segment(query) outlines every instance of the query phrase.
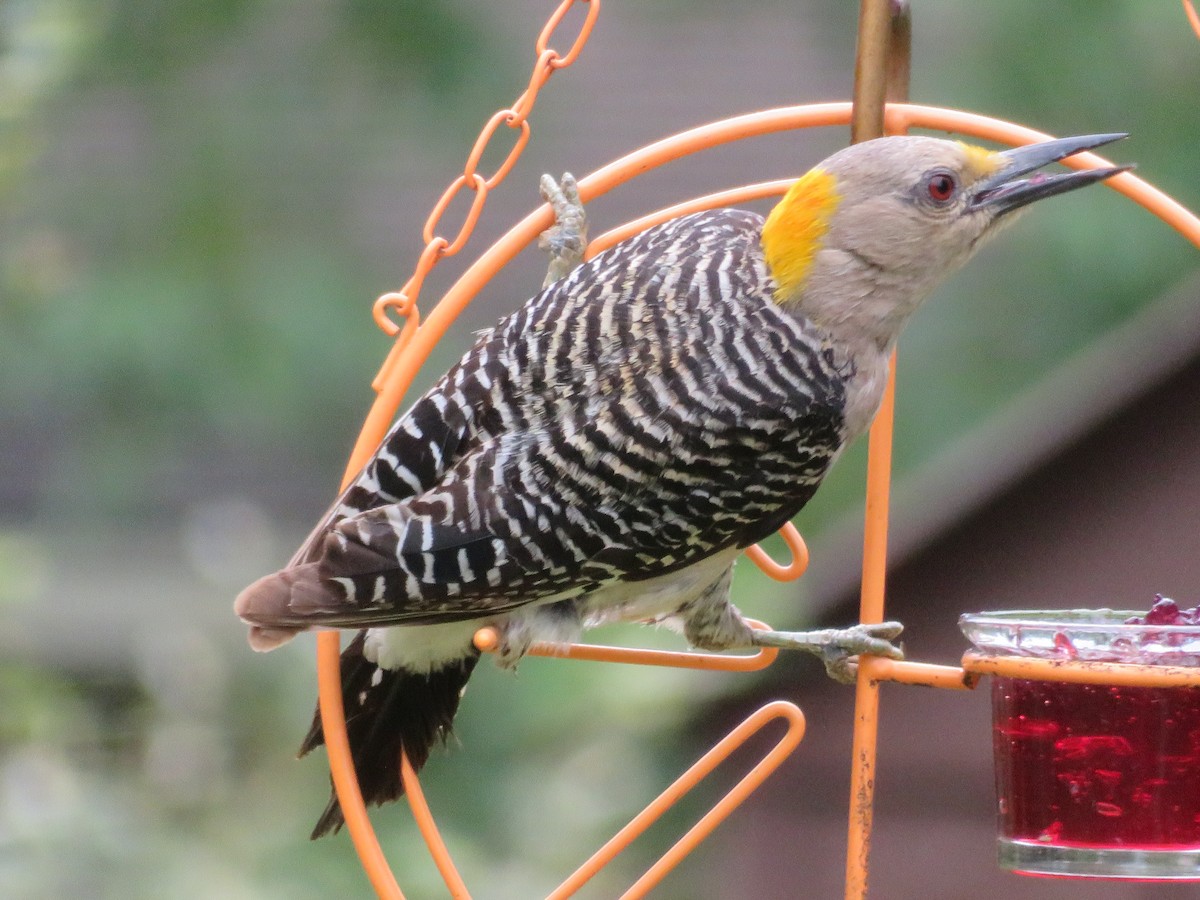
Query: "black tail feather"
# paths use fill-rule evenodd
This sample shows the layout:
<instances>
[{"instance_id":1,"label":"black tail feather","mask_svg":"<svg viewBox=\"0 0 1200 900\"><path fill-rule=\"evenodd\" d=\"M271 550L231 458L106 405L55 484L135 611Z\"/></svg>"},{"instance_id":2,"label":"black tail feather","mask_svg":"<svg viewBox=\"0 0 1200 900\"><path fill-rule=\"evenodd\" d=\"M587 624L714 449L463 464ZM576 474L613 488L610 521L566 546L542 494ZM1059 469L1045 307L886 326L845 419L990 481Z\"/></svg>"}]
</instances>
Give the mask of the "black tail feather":
<instances>
[{"instance_id":1,"label":"black tail feather","mask_svg":"<svg viewBox=\"0 0 1200 900\"><path fill-rule=\"evenodd\" d=\"M348 738L360 788L366 805L377 805L397 799L403 794L399 760L402 747L415 770L421 770L434 744L447 740L463 689L478 659L478 651L427 674L416 674L400 670L381 669L362 655L366 631L361 631L342 653L340 667ZM311 834L313 840L341 829L344 818L335 792ZM325 742L318 710L298 753L301 757Z\"/></svg>"}]
</instances>

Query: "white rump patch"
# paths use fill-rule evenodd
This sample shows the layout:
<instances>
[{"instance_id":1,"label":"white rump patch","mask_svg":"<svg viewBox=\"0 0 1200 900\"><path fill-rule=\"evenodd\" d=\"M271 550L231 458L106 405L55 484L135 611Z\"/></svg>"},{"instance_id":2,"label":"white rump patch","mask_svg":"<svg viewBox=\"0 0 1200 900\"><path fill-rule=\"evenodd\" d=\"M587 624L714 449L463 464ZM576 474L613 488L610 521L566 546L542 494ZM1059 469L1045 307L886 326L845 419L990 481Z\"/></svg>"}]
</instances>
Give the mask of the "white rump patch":
<instances>
[{"instance_id":1,"label":"white rump patch","mask_svg":"<svg viewBox=\"0 0 1200 900\"><path fill-rule=\"evenodd\" d=\"M364 656L370 661L383 668L391 670L400 669L417 673L426 673L469 655L474 634L483 623L475 620L471 621L430 625L369 628L363 649Z\"/></svg>"}]
</instances>

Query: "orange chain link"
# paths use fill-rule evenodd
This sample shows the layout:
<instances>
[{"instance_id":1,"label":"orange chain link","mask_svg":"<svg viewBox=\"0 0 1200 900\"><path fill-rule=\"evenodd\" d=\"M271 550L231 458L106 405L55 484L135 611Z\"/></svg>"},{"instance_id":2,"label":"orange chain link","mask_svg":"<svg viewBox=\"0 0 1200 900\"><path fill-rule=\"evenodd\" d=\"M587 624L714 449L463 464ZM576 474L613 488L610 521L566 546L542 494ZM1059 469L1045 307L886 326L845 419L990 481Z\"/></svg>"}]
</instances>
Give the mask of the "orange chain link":
<instances>
[{"instance_id":1,"label":"orange chain link","mask_svg":"<svg viewBox=\"0 0 1200 900\"><path fill-rule=\"evenodd\" d=\"M480 216L489 192L507 176L528 143L531 131L528 119L540 90L555 72L574 63L588 39L599 13L600 0L563 0L551 15L535 42L536 61L527 87L509 107L498 111L490 117L468 155L462 174L453 179L434 206L424 226L422 235L425 245L412 275L401 290L384 294L373 305L373 319L388 337L401 336L372 384L378 392L400 350L419 323L417 300L424 279L441 259L455 255L465 246ZM486 177L476 170L501 125L518 132L515 143L494 173ZM588 5L586 16L569 50L564 55L548 45L572 7L580 3ZM456 235L451 239L437 234L442 218L460 192L465 190L475 193L468 211ZM392 318L393 314L406 320L404 330Z\"/></svg>"}]
</instances>

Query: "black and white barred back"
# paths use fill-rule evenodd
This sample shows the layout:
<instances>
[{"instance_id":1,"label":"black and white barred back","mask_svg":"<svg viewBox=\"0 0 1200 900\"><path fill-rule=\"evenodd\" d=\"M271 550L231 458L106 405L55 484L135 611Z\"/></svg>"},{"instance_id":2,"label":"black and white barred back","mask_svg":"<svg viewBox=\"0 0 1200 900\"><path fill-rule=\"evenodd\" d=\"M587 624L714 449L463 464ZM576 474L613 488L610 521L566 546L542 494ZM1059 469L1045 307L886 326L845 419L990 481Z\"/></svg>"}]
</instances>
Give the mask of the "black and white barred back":
<instances>
[{"instance_id":1,"label":"black and white barred back","mask_svg":"<svg viewBox=\"0 0 1200 900\"><path fill-rule=\"evenodd\" d=\"M740 211L703 212L665 223L581 266L491 329L393 428L375 457L337 503L329 527L306 551L328 590L295 624L355 625L436 623L485 616L523 604L584 595L614 580L636 581L677 571L731 546L744 547L770 534L793 516L812 494L842 444L843 379L809 324L774 303L759 243L761 217Z\"/></svg>"},{"instance_id":2,"label":"black and white barred back","mask_svg":"<svg viewBox=\"0 0 1200 900\"><path fill-rule=\"evenodd\" d=\"M437 662L381 664L371 649L366 627L434 624L493 617L526 604L564 601L682 570L715 554L754 543L787 522L811 496L843 443L844 374L812 325L775 303L760 245L761 217L727 209L666 222L578 267L479 338L472 349L395 424L379 450L285 570L256 582L238 599L257 647L267 648L312 625L361 628L340 659L347 729L361 794L369 805L396 799L403 793L397 762L402 749L417 770L447 733L479 653L468 643ZM343 814L334 795L313 830L313 838L340 828ZM300 748L302 755L325 742L319 714Z\"/></svg>"}]
</instances>

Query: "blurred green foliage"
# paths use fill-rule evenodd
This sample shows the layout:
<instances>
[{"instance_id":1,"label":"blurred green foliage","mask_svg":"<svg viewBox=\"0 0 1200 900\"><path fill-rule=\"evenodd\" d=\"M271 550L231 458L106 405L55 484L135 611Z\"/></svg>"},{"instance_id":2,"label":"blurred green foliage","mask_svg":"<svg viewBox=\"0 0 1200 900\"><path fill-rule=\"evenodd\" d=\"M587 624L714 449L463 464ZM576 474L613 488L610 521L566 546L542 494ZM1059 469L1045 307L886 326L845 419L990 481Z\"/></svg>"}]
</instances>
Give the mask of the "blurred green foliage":
<instances>
[{"instance_id":1,"label":"blurred green foliage","mask_svg":"<svg viewBox=\"0 0 1200 900\"><path fill-rule=\"evenodd\" d=\"M0 289L0 400L15 429L51 429L54 454L42 464L78 473L66 497L44 474L32 500L80 515L141 512L170 498L165 479L145 479L145 466L171 457L190 464L207 435L234 436L232 453L293 442L325 465L343 453L375 361L353 350L375 335L368 317L354 314L395 275L364 264L354 202L390 149L380 145L406 117L432 123L422 137L442 141L455 133L439 110L457 95L478 92L483 74L479 17L434 0L290 5L262 2L15 3L9 10L8 69L43 67L9 126L32 151L6 192Z\"/></svg>"},{"instance_id":2,"label":"blurred green foliage","mask_svg":"<svg viewBox=\"0 0 1200 900\"><path fill-rule=\"evenodd\" d=\"M146 565L143 532L175 529L175 515L215 493L245 493L302 527L327 499L370 395L366 388L386 349L369 319L369 299L395 286L415 259L420 222L488 114L524 88L534 37L551 5L407 0L216 0L9 0L0 9L0 414L9 527L21 535L0 547L0 624L53 597L44 587L80 556L63 523L129 542L111 565L136 573ZM305 652L251 658L230 615L223 630L198 621L146 635L141 656L101 670L24 646L0 663L0 896L334 896L365 894L365 884L345 837L310 846L303 838L326 797L320 763L290 761L309 711L312 665ZM700 750L678 739L688 718L731 683L713 676L528 660L515 680L482 665L465 702L457 746L430 766L426 786L463 869L488 875L481 897L530 897L546 892ZM901 348L897 467L909 472L1196 266L1194 251L1133 205L1096 191L1039 210L958 277L915 325ZM914 99L973 109L1063 134L1128 129L1135 137L1110 151L1192 207L1199 205L1192 148L1200 51L1175 4L1083 0L1055 5L1052 17L1034 0L985 5L934 0L916 5ZM678 100L704 118L710 71L654 72L653 48L671 41L683 18L712 35L738 30L740 11L726 3L674 3L643 9L608 2L580 72L554 82L563 108L579 95L569 78L601 78L607 16L646 42L644 79L676 79ZM380 834L410 896L438 896L437 879L401 809L379 816ZM850 455L801 521L809 535L853 512L861 501L862 447ZM847 86L853 23L848 5L773 3L762 8L815 33L841 35ZM801 619L794 597L743 565L737 588L755 614L781 622ZM654 850L637 848L593 895L614 895ZM672 881L677 896L709 895L692 866ZM206 584L223 611L240 574ZM132 630L159 593L121 607ZM606 97L628 117L638 120L639 96ZM426 198L415 210L391 208L400 195Z\"/></svg>"}]
</instances>

